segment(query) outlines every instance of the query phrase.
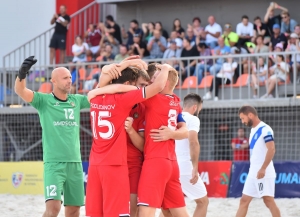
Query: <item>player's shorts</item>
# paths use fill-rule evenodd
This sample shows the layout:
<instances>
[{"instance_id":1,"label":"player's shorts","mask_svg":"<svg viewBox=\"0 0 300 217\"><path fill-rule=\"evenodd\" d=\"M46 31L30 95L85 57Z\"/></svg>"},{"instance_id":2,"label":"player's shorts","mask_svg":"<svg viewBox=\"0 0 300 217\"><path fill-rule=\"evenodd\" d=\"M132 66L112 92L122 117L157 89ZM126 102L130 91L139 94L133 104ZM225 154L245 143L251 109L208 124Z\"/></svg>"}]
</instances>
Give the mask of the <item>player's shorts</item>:
<instances>
[{"instance_id":1,"label":"player's shorts","mask_svg":"<svg viewBox=\"0 0 300 217\"><path fill-rule=\"evenodd\" d=\"M179 170L177 161L173 161L163 158L156 158L152 159L148 159L144 161L138 188L138 206L147 206L155 208L162 208L166 209L173 208L180 208L185 206L184 196L181 187L179 179Z\"/></svg>"},{"instance_id":2,"label":"player's shorts","mask_svg":"<svg viewBox=\"0 0 300 217\"><path fill-rule=\"evenodd\" d=\"M143 163L143 159L137 158L136 160L132 159L127 161L128 165L129 182L130 184L130 194L137 194L138 190L138 185L142 168Z\"/></svg>"},{"instance_id":3,"label":"player's shorts","mask_svg":"<svg viewBox=\"0 0 300 217\"><path fill-rule=\"evenodd\" d=\"M190 181L192 177L191 175L181 175L180 178L181 187L183 192L190 200L194 200L202 198L206 196L207 195L207 191L205 186L201 178L199 176L197 183L193 185Z\"/></svg>"},{"instance_id":4,"label":"player's shorts","mask_svg":"<svg viewBox=\"0 0 300 217\"><path fill-rule=\"evenodd\" d=\"M52 36L49 47L52 48L63 50L67 49L66 48L66 35L62 34L60 34L54 33Z\"/></svg>"},{"instance_id":5,"label":"player's shorts","mask_svg":"<svg viewBox=\"0 0 300 217\"><path fill-rule=\"evenodd\" d=\"M264 196L267 196L274 197L275 193L275 178L266 178L260 179L252 178L248 176L244 185L243 192L243 194L256 198L260 198Z\"/></svg>"},{"instance_id":6,"label":"player's shorts","mask_svg":"<svg viewBox=\"0 0 300 217\"><path fill-rule=\"evenodd\" d=\"M64 198L64 206L84 206L84 190L83 175L82 162L44 162L44 183L45 201L52 200L62 200L61 196L63 192Z\"/></svg>"},{"instance_id":7,"label":"player's shorts","mask_svg":"<svg viewBox=\"0 0 300 217\"><path fill-rule=\"evenodd\" d=\"M106 216L125 216L129 216L130 196L129 190L128 167L126 166L104 166L90 165L88 171L88 177L86 193L86 216L93 216L97 217Z\"/></svg>"}]
</instances>

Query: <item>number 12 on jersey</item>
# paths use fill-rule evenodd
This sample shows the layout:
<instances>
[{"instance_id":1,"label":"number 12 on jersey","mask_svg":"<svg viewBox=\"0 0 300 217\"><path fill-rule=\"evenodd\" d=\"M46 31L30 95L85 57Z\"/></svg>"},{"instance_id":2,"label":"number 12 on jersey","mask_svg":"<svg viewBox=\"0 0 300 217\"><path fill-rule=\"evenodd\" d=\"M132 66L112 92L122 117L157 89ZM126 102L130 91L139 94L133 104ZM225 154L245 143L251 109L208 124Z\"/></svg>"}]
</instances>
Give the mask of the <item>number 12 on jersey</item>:
<instances>
[{"instance_id":1,"label":"number 12 on jersey","mask_svg":"<svg viewBox=\"0 0 300 217\"><path fill-rule=\"evenodd\" d=\"M99 111L97 117L97 113L96 111L92 111L91 114L92 121L92 125L93 137L97 140L99 135L102 139L108 139L112 138L115 132L115 128L113 124L108 120L104 120L101 118L107 118L111 117L111 113L108 111ZM108 131L104 133L102 132L97 133L97 131L96 126L101 127L107 127L108 129Z\"/></svg>"}]
</instances>

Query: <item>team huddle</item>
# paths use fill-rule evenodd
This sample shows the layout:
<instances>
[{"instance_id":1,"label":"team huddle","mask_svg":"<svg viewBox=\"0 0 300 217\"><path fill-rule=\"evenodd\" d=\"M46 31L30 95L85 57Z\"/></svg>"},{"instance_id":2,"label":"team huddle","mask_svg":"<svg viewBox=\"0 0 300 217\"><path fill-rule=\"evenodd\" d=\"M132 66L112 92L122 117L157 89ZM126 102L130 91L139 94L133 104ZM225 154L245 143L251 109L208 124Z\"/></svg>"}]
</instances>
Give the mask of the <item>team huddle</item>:
<instances>
[{"instance_id":1,"label":"team huddle","mask_svg":"<svg viewBox=\"0 0 300 217\"><path fill-rule=\"evenodd\" d=\"M198 161L200 150L198 135L200 128L199 114L202 108L202 100L199 95L191 93L185 96L181 108L180 99L173 92L178 81L178 72L168 64L147 64L136 56L132 56L117 64L106 65L102 69L98 87L90 92L87 97L75 94L69 94L71 87L71 73L65 68L61 67L53 70L51 78L53 85L53 93L49 94L34 92L26 88L26 77L32 65L36 63L34 57L27 58L22 65L15 83L15 91L23 100L29 103L38 110L43 131L44 186L45 192L46 210L43 217L58 216L61 206L61 195L64 194L65 217L79 216L81 206L86 205L86 216L95 217L108 217L127 216L154 217L157 207L162 210L161 216L169 217L182 217L189 216L185 206L184 195L195 201L197 205L193 216L206 216L208 204L207 192L198 172ZM240 120L246 125L252 127L250 138L250 149L251 155L249 175L245 184L237 216L246 216L248 207L253 197L262 197L273 216L280 216L280 212L274 200L275 182L275 172L272 160L275 152L275 147L272 128L259 120L256 110L250 106L243 106L239 111ZM79 137L80 109L90 108L90 117L93 142L90 154L86 198L84 202L84 192Z\"/></svg>"}]
</instances>

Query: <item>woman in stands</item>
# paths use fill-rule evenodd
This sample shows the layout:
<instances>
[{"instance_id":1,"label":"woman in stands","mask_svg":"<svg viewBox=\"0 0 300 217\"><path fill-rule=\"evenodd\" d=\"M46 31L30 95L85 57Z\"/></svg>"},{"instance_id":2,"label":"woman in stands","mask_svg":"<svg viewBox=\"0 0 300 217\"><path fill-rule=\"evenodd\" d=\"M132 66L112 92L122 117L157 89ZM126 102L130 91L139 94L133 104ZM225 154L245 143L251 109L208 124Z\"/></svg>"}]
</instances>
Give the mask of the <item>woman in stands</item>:
<instances>
[{"instance_id":1,"label":"woman in stands","mask_svg":"<svg viewBox=\"0 0 300 217\"><path fill-rule=\"evenodd\" d=\"M212 97L212 92L215 86L215 95L214 100L217 101L218 101L218 94L219 88L222 88L221 85L227 85L231 83L232 83L232 79L236 68L237 66L237 62L234 61L232 57L228 57L226 62L224 62L221 69L214 79L212 82L210 89L210 91L206 93L206 95L202 98L206 100L213 98ZM216 84L214 85L214 80Z\"/></svg>"},{"instance_id":2,"label":"woman in stands","mask_svg":"<svg viewBox=\"0 0 300 217\"><path fill-rule=\"evenodd\" d=\"M277 83L282 82L286 82L289 71L289 64L287 64L284 60L284 56L282 55L276 55L276 61L274 65L270 68L270 72L271 76L267 79L266 84L267 93L260 98L273 98L272 92L276 86Z\"/></svg>"},{"instance_id":3,"label":"woman in stands","mask_svg":"<svg viewBox=\"0 0 300 217\"><path fill-rule=\"evenodd\" d=\"M177 37L183 39L184 37L185 31L182 27L181 25L181 21L177 18L173 21L173 31L176 31L177 33Z\"/></svg>"},{"instance_id":4,"label":"woman in stands","mask_svg":"<svg viewBox=\"0 0 300 217\"><path fill-rule=\"evenodd\" d=\"M148 22L150 23L144 23L143 22L142 27L144 34L144 42L145 40L148 44L149 39L153 36L153 33L155 25L153 22Z\"/></svg>"},{"instance_id":5,"label":"woman in stands","mask_svg":"<svg viewBox=\"0 0 300 217\"><path fill-rule=\"evenodd\" d=\"M83 42L83 41L82 37L78 35L78 36L75 37L75 43L76 44L72 45L72 52L74 56L72 61L75 62L85 62L87 61L87 57L86 53L89 49L89 47L87 43Z\"/></svg>"},{"instance_id":6,"label":"woman in stands","mask_svg":"<svg viewBox=\"0 0 300 217\"><path fill-rule=\"evenodd\" d=\"M156 30L160 31L162 36L165 37L166 41L169 37L168 32L165 30L164 30L161 22L156 22L155 25L155 30Z\"/></svg>"},{"instance_id":7,"label":"woman in stands","mask_svg":"<svg viewBox=\"0 0 300 217\"><path fill-rule=\"evenodd\" d=\"M200 54L200 58L197 63L195 73L194 71L194 76L197 76L198 84L200 84L202 80L205 75L205 72L208 72L210 67L213 65L213 60L211 59L201 59L201 57L210 56L211 56L211 51L206 44L207 43L201 42L200 42L197 47L198 50Z\"/></svg>"},{"instance_id":8,"label":"woman in stands","mask_svg":"<svg viewBox=\"0 0 300 217\"><path fill-rule=\"evenodd\" d=\"M266 63L265 64L265 60L263 57L259 57L257 64L257 66L254 62L252 65L252 73L251 77L252 79L251 84L253 91L253 98L257 98L257 90L259 86L260 83L265 83L265 81L267 77L268 71L268 67Z\"/></svg>"}]
</instances>

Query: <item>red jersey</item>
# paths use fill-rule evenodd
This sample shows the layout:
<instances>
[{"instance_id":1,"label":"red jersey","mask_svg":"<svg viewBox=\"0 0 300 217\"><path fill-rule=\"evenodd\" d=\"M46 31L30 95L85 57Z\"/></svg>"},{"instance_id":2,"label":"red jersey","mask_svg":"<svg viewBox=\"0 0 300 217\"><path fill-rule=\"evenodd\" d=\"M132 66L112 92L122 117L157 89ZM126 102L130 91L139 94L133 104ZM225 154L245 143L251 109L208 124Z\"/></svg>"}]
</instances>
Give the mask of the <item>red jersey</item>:
<instances>
[{"instance_id":1,"label":"red jersey","mask_svg":"<svg viewBox=\"0 0 300 217\"><path fill-rule=\"evenodd\" d=\"M90 109L93 140L89 161L90 165L127 165L127 155L126 132L124 126L125 121L130 111L134 105L145 100L145 90L143 87L142 89L136 90L121 94L115 94L101 95L96 97L91 100L91 105Z\"/></svg>"},{"instance_id":2,"label":"red jersey","mask_svg":"<svg viewBox=\"0 0 300 217\"><path fill-rule=\"evenodd\" d=\"M132 127L134 128L136 132L144 132L145 128L145 107L143 104L139 103L134 106L130 112L129 117L132 117L133 119ZM133 158L139 157L143 157L143 153L138 149L134 146L129 136L127 134L127 155L128 159Z\"/></svg>"},{"instance_id":3,"label":"red jersey","mask_svg":"<svg viewBox=\"0 0 300 217\"><path fill-rule=\"evenodd\" d=\"M180 98L175 95L176 94L170 95L157 94L157 95L149 99L143 103L146 107L145 122L145 140L144 155L145 159L156 158L166 158L172 160L176 160L175 147L175 140L169 140L161 142L155 142L151 139L150 134L150 129L157 129L163 126L167 126L172 129L176 131L177 123L177 118L179 113L181 113Z\"/></svg>"},{"instance_id":4,"label":"red jersey","mask_svg":"<svg viewBox=\"0 0 300 217\"><path fill-rule=\"evenodd\" d=\"M95 29L94 32L89 32L88 35L88 41L91 45L92 46L98 46L100 43L101 37L102 39L101 31L99 29Z\"/></svg>"},{"instance_id":5,"label":"red jersey","mask_svg":"<svg viewBox=\"0 0 300 217\"><path fill-rule=\"evenodd\" d=\"M237 161L248 161L249 159L249 148L245 148L247 149L234 149L234 154L233 152L234 158L234 160ZM238 147L243 144L248 143L248 139L246 138L240 139L242 138L233 138L231 142L235 144L239 146Z\"/></svg>"}]
</instances>

